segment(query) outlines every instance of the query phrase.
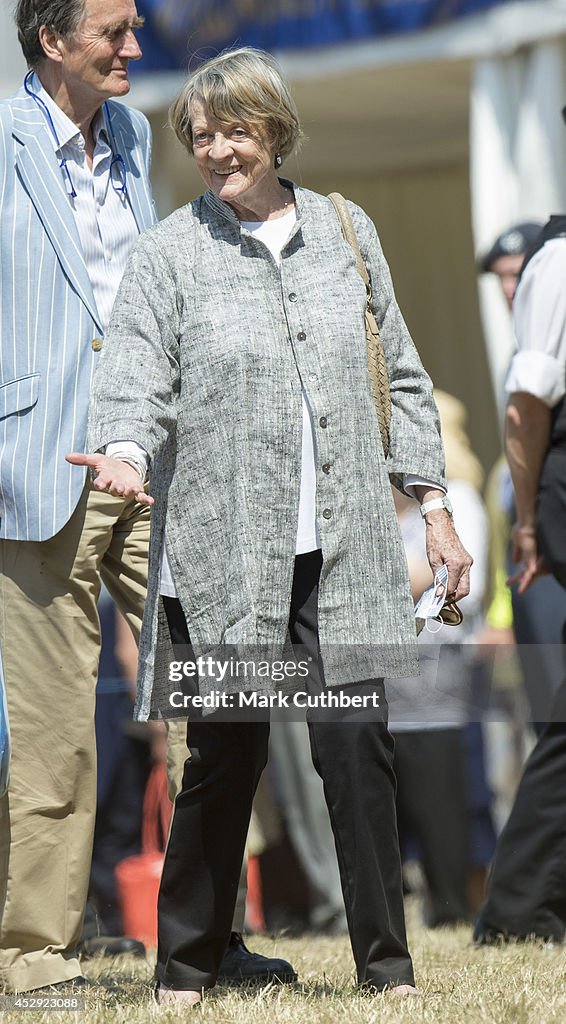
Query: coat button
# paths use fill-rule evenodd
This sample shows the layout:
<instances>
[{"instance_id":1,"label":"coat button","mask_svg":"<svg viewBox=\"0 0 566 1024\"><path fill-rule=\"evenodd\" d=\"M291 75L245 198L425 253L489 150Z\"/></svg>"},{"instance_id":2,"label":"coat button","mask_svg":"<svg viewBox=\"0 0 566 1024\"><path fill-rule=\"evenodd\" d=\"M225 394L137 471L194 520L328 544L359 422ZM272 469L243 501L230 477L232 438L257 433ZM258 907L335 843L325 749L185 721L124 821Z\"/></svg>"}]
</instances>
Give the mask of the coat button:
<instances>
[{"instance_id":1,"label":"coat button","mask_svg":"<svg viewBox=\"0 0 566 1024\"><path fill-rule=\"evenodd\" d=\"M319 424L321 428L326 428L327 426L327 418L324 416L319 419Z\"/></svg>"},{"instance_id":2,"label":"coat button","mask_svg":"<svg viewBox=\"0 0 566 1024\"><path fill-rule=\"evenodd\" d=\"M300 331L297 335L297 340L301 341L301 342L306 340L306 334L304 331Z\"/></svg>"},{"instance_id":3,"label":"coat button","mask_svg":"<svg viewBox=\"0 0 566 1024\"><path fill-rule=\"evenodd\" d=\"M328 508L327 508L323 510L322 514L324 518L328 520L332 517L332 510Z\"/></svg>"},{"instance_id":4,"label":"coat button","mask_svg":"<svg viewBox=\"0 0 566 1024\"><path fill-rule=\"evenodd\" d=\"M92 340L91 346L93 351L98 352L103 348L103 339L97 337Z\"/></svg>"},{"instance_id":5,"label":"coat button","mask_svg":"<svg viewBox=\"0 0 566 1024\"><path fill-rule=\"evenodd\" d=\"M298 297L297 298L297 294L293 292L291 292L288 297L290 302L296 302Z\"/></svg>"},{"instance_id":6,"label":"coat button","mask_svg":"<svg viewBox=\"0 0 566 1024\"><path fill-rule=\"evenodd\" d=\"M322 471L326 474L330 474L331 464L327 463L326 463L322 465Z\"/></svg>"}]
</instances>

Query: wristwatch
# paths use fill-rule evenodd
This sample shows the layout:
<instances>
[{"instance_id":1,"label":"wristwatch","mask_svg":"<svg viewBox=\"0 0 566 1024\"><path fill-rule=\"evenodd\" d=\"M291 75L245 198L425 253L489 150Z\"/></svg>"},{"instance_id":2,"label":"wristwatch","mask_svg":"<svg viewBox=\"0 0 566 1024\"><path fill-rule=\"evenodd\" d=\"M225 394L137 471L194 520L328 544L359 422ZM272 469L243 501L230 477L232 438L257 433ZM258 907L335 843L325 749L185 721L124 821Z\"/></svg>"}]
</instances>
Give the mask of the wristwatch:
<instances>
[{"instance_id":1,"label":"wristwatch","mask_svg":"<svg viewBox=\"0 0 566 1024\"><path fill-rule=\"evenodd\" d=\"M419 506L422 518L425 518L428 513L434 510L444 508L451 517L453 514L453 510L451 502L447 495L444 496L433 499L424 503Z\"/></svg>"}]
</instances>

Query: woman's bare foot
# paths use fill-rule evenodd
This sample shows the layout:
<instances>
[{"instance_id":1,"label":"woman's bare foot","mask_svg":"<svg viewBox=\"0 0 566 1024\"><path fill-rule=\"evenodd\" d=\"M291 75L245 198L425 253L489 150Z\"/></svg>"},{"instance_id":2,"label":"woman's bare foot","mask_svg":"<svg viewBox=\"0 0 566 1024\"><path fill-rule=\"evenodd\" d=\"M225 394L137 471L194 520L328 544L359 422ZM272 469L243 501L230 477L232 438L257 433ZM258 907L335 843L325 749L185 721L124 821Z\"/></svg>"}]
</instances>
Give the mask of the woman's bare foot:
<instances>
[{"instance_id":1,"label":"woman's bare foot","mask_svg":"<svg viewBox=\"0 0 566 1024\"><path fill-rule=\"evenodd\" d=\"M190 990L175 989L164 985L160 981L157 991L157 1000L160 1005L171 1005L192 1006L202 1002L202 995L200 990Z\"/></svg>"},{"instance_id":2,"label":"woman's bare foot","mask_svg":"<svg viewBox=\"0 0 566 1024\"><path fill-rule=\"evenodd\" d=\"M406 984L402 985L399 985L386 990L390 994L396 996L416 996L420 995L419 990L415 987L411 985Z\"/></svg>"}]
</instances>

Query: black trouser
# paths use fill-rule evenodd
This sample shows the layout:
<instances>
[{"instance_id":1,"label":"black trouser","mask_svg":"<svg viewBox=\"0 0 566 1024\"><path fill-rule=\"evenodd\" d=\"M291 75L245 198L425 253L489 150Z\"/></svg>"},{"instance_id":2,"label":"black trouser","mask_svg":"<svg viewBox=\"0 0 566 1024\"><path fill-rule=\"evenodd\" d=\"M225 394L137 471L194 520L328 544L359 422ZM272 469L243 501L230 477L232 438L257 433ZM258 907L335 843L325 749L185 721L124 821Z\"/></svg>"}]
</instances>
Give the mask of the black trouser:
<instances>
[{"instance_id":1,"label":"black trouser","mask_svg":"<svg viewBox=\"0 0 566 1024\"><path fill-rule=\"evenodd\" d=\"M475 929L476 938L490 932L522 937L532 935L562 941L566 930L566 680L557 691L551 714L551 720L544 728L527 762L509 819L498 841L488 888L488 896ZM566 588L566 451L553 449L546 458L539 488L537 523L538 543L552 574ZM561 638L566 645L566 623Z\"/></svg>"},{"instance_id":2,"label":"black trouser","mask_svg":"<svg viewBox=\"0 0 566 1024\"><path fill-rule=\"evenodd\" d=\"M488 887L488 895L476 928L476 935L493 932L520 937L533 935L562 942L566 928L566 681L558 691L553 709L553 721L546 725L527 762L510 816L498 841Z\"/></svg>"},{"instance_id":3,"label":"black trouser","mask_svg":"<svg viewBox=\"0 0 566 1024\"><path fill-rule=\"evenodd\" d=\"M425 903L425 920L429 928L465 920L468 916L466 887L470 861L469 812L462 728L398 731L395 736L395 770L398 780L397 809L400 832L415 832L419 842L423 869L427 885L427 897Z\"/></svg>"},{"instance_id":4,"label":"black trouser","mask_svg":"<svg viewBox=\"0 0 566 1024\"><path fill-rule=\"evenodd\" d=\"M229 936L254 793L267 758L269 723L216 721L214 714L190 724L190 756L185 765L182 790L177 799L159 894L159 942L156 978L171 987L197 989L213 986ZM347 689L349 694L378 692L381 697L381 720L368 720L367 712L310 710L307 716L313 763L322 780L335 839L351 940L359 982L375 989L415 982L406 941L395 805L395 782L392 765L394 744L386 724L386 709L382 680L368 680ZM292 643L305 647L313 659L311 679L305 680L309 690L318 691L323 684L318 644L317 616L320 551L296 558L289 626ZM174 642L179 640L178 624L167 601ZM190 642L185 625L183 643Z\"/></svg>"}]
</instances>

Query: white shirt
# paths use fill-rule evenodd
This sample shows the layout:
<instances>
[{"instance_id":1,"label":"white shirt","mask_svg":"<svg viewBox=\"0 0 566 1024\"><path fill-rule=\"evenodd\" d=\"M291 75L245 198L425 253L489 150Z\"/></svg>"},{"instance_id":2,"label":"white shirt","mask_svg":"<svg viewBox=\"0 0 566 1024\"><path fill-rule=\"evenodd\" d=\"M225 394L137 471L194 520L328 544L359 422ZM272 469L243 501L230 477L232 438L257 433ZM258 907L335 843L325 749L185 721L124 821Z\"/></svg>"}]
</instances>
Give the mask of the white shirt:
<instances>
[{"instance_id":1,"label":"white shirt","mask_svg":"<svg viewBox=\"0 0 566 1024\"><path fill-rule=\"evenodd\" d=\"M296 546L296 553L300 554L315 550L321 546L315 511L316 477L316 450L312 416L304 390L302 388L302 447L298 523ZM286 214L273 220L261 222L241 222L241 227L260 239L267 246L279 267L281 260L281 252L296 221L296 214L294 208ZM160 592L164 596L176 597L176 592L165 545L162 558ZM108 445L106 452L110 455L115 450L113 445ZM117 446L124 453L124 445L118 441Z\"/></svg>"},{"instance_id":2,"label":"white shirt","mask_svg":"<svg viewBox=\"0 0 566 1024\"><path fill-rule=\"evenodd\" d=\"M78 128L53 100L42 86L38 77L34 74L31 81L31 88L49 109L57 137L57 141L46 119L46 126L53 141L53 148L59 160L65 158L70 178L77 196L68 200L74 215L87 270L93 289L95 301L103 327L107 326L117 290L123 274L128 256L139 233L133 213L124 193L117 192L110 178L110 168L114 153L111 146L112 137L104 109L100 109L93 120L94 149L92 171L88 166L83 135ZM118 186L122 183L115 164L112 171L114 183ZM62 170L62 177L66 190L70 192L69 179Z\"/></svg>"},{"instance_id":3,"label":"white shirt","mask_svg":"<svg viewBox=\"0 0 566 1024\"><path fill-rule=\"evenodd\" d=\"M315 510L316 482L316 446L311 409L304 388L302 388L302 447L298 526L296 544L296 554L306 553L318 549L321 545ZM241 226L263 242L271 253L279 267L281 262L281 252L287 241L296 220L296 213L294 208L280 218L262 222L241 221Z\"/></svg>"},{"instance_id":4,"label":"white shirt","mask_svg":"<svg viewBox=\"0 0 566 1024\"><path fill-rule=\"evenodd\" d=\"M528 264L518 286L513 307L514 326L518 349L511 363L505 386L507 393L524 392L534 395L552 409L566 394L566 238L555 238L545 243Z\"/></svg>"}]
</instances>

